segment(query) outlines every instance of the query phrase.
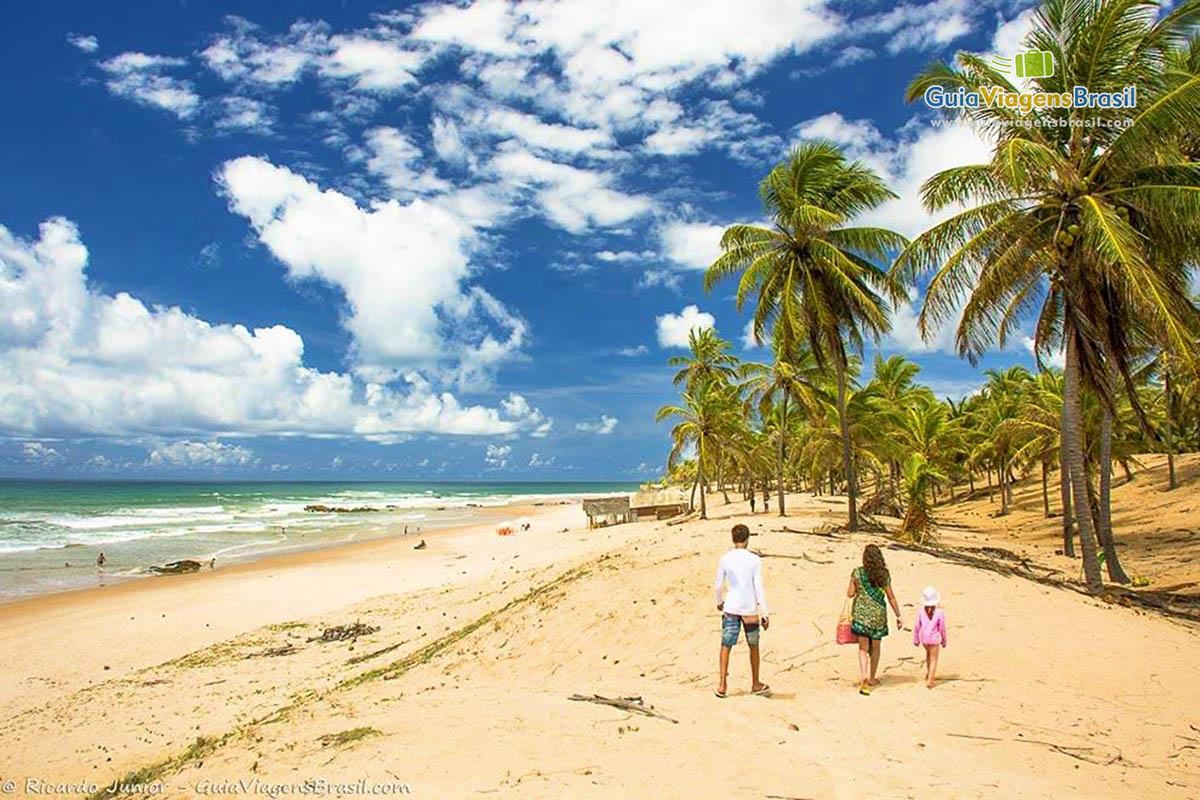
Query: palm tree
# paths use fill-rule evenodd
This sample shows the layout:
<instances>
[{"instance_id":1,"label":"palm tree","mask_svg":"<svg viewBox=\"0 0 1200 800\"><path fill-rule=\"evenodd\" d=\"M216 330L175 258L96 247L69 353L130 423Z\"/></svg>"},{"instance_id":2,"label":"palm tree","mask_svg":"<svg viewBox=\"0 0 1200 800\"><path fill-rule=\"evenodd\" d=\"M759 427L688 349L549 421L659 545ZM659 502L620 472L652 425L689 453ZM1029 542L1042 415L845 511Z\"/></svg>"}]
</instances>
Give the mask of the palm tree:
<instances>
[{"instance_id":1,"label":"palm tree","mask_svg":"<svg viewBox=\"0 0 1200 800\"><path fill-rule=\"evenodd\" d=\"M1040 464L1044 514L1047 518L1051 516L1049 497L1048 475L1051 466L1058 457L1061 450L1062 380L1061 371L1043 370L1023 389L1020 413L1005 423L1009 434L1017 446L1013 459ZM1060 491L1063 510L1064 554L1074 556L1070 507L1069 484L1060 479ZM1066 475L1063 469L1060 478Z\"/></svg>"},{"instance_id":2,"label":"palm tree","mask_svg":"<svg viewBox=\"0 0 1200 800\"><path fill-rule=\"evenodd\" d=\"M1159 365L1164 386L1163 402L1166 421L1165 429L1168 459L1168 491L1177 488L1178 484L1175 468L1177 407L1175 402L1174 377L1187 368L1181 359L1171 352L1169 348L1164 348L1159 358ZM1168 79L1173 86L1185 85L1200 75L1200 33L1194 35L1187 43L1171 52L1168 58ZM1200 130L1194 127L1181 133L1178 143L1179 148L1184 157L1193 163L1200 162ZM1187 257L1178 253L1164 252L1159 256L1166 259Z\"/></svg>"},{"instance_id":3,"label":"palm tree","mask_svg":"<svg viewBox=\"0 0 1200 800\"><path fill-rule=\"evenodd\" d=\"M943 171L924 183L923 200L930 212L965 204L975 204L925 232L904 251L891 269L897 295L926 272L932 272L919 321L925 334L963 309L957 332L957 349L973 361L995 342L1002 344L1021 321L1036 310L1035 348L1039 355L1065 345L1063 445L1076 509L1089 509L1080 400L1083 388L1096 392L1108 408L1114 408L1118 379L1128 392L1132 343L1152 336L1181 352L1192 353L1197 310L1186 293L1186 268L1154 257L1147 231L1159 242L1195 243L1200 212L1200 169L1170 144L1200 125L1200 76L1169 84L1164 63L1200 14L1200 0L1186 0L1160 17L1155 0L1047 0L1038 8L1027 45L1053 53L1055 75L1032 81L1042 92L1063 93L1080 84L1092 91L1114 91L1136 84L1140 103L1136 111L1108 108L1043 109L1038 117L1055 119L1062 127L1021 125L1017 110L983 105L955 110L997 141L992 162ZM1017 89L978 55L959 53L956 66L935 62L909 85L908 100L919 98L933 85L949 90ZM1087 586L1097 592L1103 588L1090 514L1079 512L1077 516ZM1120 128L1115 121L1132 115L1132 123Z\"/></svg>"},{"instance_id":4,"label":"palm tree","mask_svg":"<svg viewBox=\"0 0 1200 800\"><path fill-rule=\"evenodd\" d=\"M689 333L689 356L676 356L669 359L667 364L680 368L673 380L675 386L683 384L690 389L702 382L712 379L731 380L737 375L738 358L730 353L731 347L730 343L722 338L712 329L693 328Z\"/></svg>"},{"instance_id":5,"label":"palm tree","mask_svg":"<svg viewBox=\"0 0 1200 800\"><path fill-rule=\"evenodd\" d=\"M739 311L754 296L753 334L761 342L770 331L771 338L790 343L804 340L821 370L831 367L836 374L842 442L842 465L848 493L849 528L858 528L857 493L845 407L847 389L846 370L849 351L861 351L864 333L876 337L891 329L884 301L874 289L883 285L887 275L872 262L885 259L908 243L901 235L884 229L851 226L853 218L896 197L871 170L859 162L848 162L832 143L818 141L801 144L760 182L760 194L772 226L741 224L728 227L721 240L722 254L707 270L703 282L707 291L740 272L736 301Z\"/></svg>"},{"instance_id":6,"label":"palm tree","mask_svg":"<svg viewBox=\"0 0 1200 800\"><path fill-rule=\"evenodd\" d=\"M820 371L810 351L801 344L792 344L782 337L772 340L775 358L772 364L748 363L741 366L740 373L744 380L743 388L748 391L750 401L756 405L762 418L767 419L778 409L776 476L777 480L779 516L786 516L784 471L787 455L786 441L788 429L789 401L794 400L800 408L811 408L823 391L820 386Z\"/></svg>"},{"instance_id":7,"label":"palm tree","mask_svg":"<svg viewBox=\"0 0 1200 800\"><path fill-rule=\"evenodd\" d=\"M929 536L934 526L929 498L936 483L947 478L919 452L911 452L904 460L902 474L905 499L905 515L898 532L899 536L922 544Z\"/></svg>"},{"instance_id":8,"label":"palm tree","mask_svg":"<svg viewBox=\"0 0 1200 800\"><path fill-rule=\"evenodd\" d=\"M699 383L682 394L682 404L677 406L665 405L656 413L656 423L668 418L676 418L680 421L671 430L672 445L667 464L668 470L673 469L690 447L695 449L697 472L696 481L700 491L701 519L707 519L705 468L711 465L728 431L737 406L731 387L722 384L715 379Z\"/></svg>"},{"instance_id":9,"label":"palm tree","mask_svg":"<svg viewBox=\"0 0 1200 800\"><path fill-rule=\"evenodd\" d=\"M918 365L902 356L896 355L885 359L877 352L874 360L872 382L878 386L881 396L887 405L899 413L908 406L913 397L914 380L921 370ZM901 457L897 446L897 451L889 461L889 480L892 493L898 494L901 464ZM903 424L898 415L897 424Z\"/></svg>"},{"instance_id":10,"label":"palm tree","mask_svg":"<svg viewBox=\"0 0 1200 800\"><path fill-rule=\"evenodd\" d=\"M1005 424L1019 413L1025 386L1032 378L1026 368L1017 366L1004 371L986 370L989 380L983 391L984 401L978 411L981 423L988 432L987 445L993 457L997 473L1001 497L1001 515L1007 515L1012 500L1011 473L1014 441L1010 430Z\"/></svg>"}]
</instances>

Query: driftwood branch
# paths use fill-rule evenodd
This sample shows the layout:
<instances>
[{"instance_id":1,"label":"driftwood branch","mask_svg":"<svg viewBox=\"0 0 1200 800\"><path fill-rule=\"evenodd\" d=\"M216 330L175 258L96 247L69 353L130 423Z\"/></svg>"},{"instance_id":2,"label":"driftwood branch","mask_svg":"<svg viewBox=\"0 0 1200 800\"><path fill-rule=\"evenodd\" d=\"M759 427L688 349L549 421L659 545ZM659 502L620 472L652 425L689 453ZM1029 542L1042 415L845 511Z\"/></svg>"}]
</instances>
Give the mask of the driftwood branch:
<instances>
[{"instance_id":1,"label":"driftwood branch","mask_svg":"<svg viewBox=\"0 0 1200 800\"><path fill-rule=\"evenodd\" d=\"M608 698L598 695L588 695L575 694L567 698L572 701L589 702L614 707L627 711L665 720L678 725L678 720L666 716L654 710L652 706L646 706L641 697Z\"/></svg>"},{"instance_id":2,"label":"driftwood branch","mask_svg":"<svg viewBox=\"0 0 1200 800\"><path fill-rule=\"evenodd\" d=\"M832 560L827 561L815 559L809 556L805 552L798 555L791 555L771 553L756 551L759 556L763 558L779 558L795 560L803 560L822 565L826 565L834 563Z\"/></svg>"},{"instance_id":3,"label":"driftwood branch","mask_svg":"<svg viewBox=\"0 0 1200 800\"><path fill-rule=\"evenodd\" d=\"M1110 765L1123 759L1119 750L1110 756L1096 752L1095 748L1060 745L1053 742L1020 738L1004 738L955 733L948 733L947 736L993 742L1013 742L1046 746L1059 753L1085 762L1104 766Z\"/></svg>"},{"instance_id":4,"label":"driftwood branch","mask_svg":"<svg viewBox=\"0 0 1200 800\"><path fill-rule=\"evenodd\" d=\"M819 531L818 530L808 531L794 529L784 526L782 528L772 529L772 532L816 536L824 538L839 538L833 531Z\"/></svg>"}]
</instances>

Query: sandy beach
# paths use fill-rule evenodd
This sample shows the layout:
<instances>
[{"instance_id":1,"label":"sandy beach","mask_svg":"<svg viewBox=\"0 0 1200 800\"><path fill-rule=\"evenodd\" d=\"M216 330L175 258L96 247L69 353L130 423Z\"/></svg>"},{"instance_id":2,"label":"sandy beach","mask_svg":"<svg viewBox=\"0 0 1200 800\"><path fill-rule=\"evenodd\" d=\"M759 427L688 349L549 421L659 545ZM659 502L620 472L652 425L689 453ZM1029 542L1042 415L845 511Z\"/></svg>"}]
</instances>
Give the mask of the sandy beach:
<instances>
[{"instance_id":1,"label":"sandy beach","mask_svg":"<svg viewBox=\"0 0 1200 800\"><path fill-rule=\"evenodd\" d=\"M61 781L83 795L126 775L149 784L133 796L197 797L239 780L279 792L308 781L364 784L420 796L581 797L601 796L948 797L1195 797L1200 788L1194 659L1200 644L1197 625L886 546L882 537L784 533L780 519L711 498L709 521L647 522L586 531L578 505L535 509L533 531L505 538L481 528L440 535L419 552L410 540L373 542L277 558L215 572L66 594L0 607L0 671L3 677L0 779ZM883 544L909 627L921 587L940 587L951 626L940 684L927 691L909 629L884 640L881 685L870 698L857 695L854 651L833 644L833 631L848 575L868 540ZM752 548L762 553L774 624L763 636L763 677L774 688L771 698L750 696L744 644L733 652L728 699L713 697L719 624L710 592L713 572L734 520L750 522ZM840 498L789 497L788 528L809 532L841 519ZM666 719L568 698L576 695L639 698ZM379 629L352 641L317 641L325 628L357 622Z\"/></svg>"}]
</instances>

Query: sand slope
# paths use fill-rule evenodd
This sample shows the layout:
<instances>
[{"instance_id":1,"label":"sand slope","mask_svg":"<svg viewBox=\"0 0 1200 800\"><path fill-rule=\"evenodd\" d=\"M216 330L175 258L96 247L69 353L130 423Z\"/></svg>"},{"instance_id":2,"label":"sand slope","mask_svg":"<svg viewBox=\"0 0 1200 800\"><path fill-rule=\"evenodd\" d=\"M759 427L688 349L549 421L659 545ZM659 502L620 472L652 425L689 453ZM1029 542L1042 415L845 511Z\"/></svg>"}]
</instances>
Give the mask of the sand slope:
<instances>
[{"instance_id":1,"label":"sand slope","mask_svg":"<svg viewBox=\"0 0 1200 800\"><path fill-rule=\"evenodd\" d=\"M1112 494L1114 539L1125 569L1131 578L1147 580L1150 589L1200 595L1200 487L1200 454L1192 453L1177 457L1178 488L1169 492L1165 455L1138 455L1133 480L1128 482L1119 468L1114 476ZM1046 519L1038 474L1020 481L1014 489L1014 501L1008 516L997 516L1000 507L998 490L990 501L978 485L975 499L941 505L935 512L941 525L940 537L947 546L996 545L1009 548L1038 562L1062 570L1065 575L1080 578L1080 562L1061 556L1062 544L1058 475L1051 473L1049 489L1052 518Z\"/></svg>"},{"instance_id":2,"label":"sand slope","mask_svg":"<svg viewBox=\"0 0 1200 800\"><path fill-rule=\"evenodd\" d=\"M1200 689L1193 677L1200 644L1195 627L1052 588L950 564L917 553L887 551L898 596L911 618L919 589L933 582L946 599L951 638L939 687L926 691L909 630L884 640L883 684L869 699L856 695L853 649L832 644L833 628L849 572L869 536L824 538L775 532L777 517L755 516L753 547L763 552L774 625L764 636L764 677L776 691L771 699L749 696L744 645L734 651L730 699L712 697L719 623L709 585L739 503L725 507L717 496L710 523L628 525L584 534L553 563L501 570L439 588L375 598L319 618L263 628L175 661L50 700L8 720L0 737L0 774L109 778L158 763L173 796L191 796L198 780L229 777L288 784L310 778L407 782L417 796L582 797L868 796L953 797L1195 797L1200 788ZM640 697L678 724L566 699L574 693ZM304 642L333 620L360 619L381 629L351 645ZM842 512L837 503L796 497L790 527L809 528ZM550 538L505 539L505 548L549 547ZM261 654L291 643L297 652L274 657Z\"/></svg>"}]
</instances>

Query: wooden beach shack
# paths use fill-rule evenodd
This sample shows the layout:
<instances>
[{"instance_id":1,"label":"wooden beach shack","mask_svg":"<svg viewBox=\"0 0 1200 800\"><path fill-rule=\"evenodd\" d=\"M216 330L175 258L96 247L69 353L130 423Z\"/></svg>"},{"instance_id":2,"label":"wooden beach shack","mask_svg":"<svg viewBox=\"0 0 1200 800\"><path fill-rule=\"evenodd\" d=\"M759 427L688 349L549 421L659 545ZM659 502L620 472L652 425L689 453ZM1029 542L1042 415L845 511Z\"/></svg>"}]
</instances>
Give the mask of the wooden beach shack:
<instances>
[{"instance_id":1,"label":"wooden beach shack","mask_svg":"<svg viewBox=\"0 0 1200 800\"><path fill-rule=\"evenodd\" d=\"M589 529L625 523L633 521L633 517L630 510L630 498L626 496L589 498L583 500L583 510L587 516Z\"/></svg>"},{"instance_id":2,"label":"wooden beach shack","mask_svg":"<svg viewBox=\"0 0 1200 800\"><path fill-rule=\"evenodd\" d=\"M649 519L665 519L688 512L688 498L683 491L676 489L661 489L652 491L640 491L633 494L630 500L630 506L634 519L638 521Z\"/></svg>"}]
</instances>

